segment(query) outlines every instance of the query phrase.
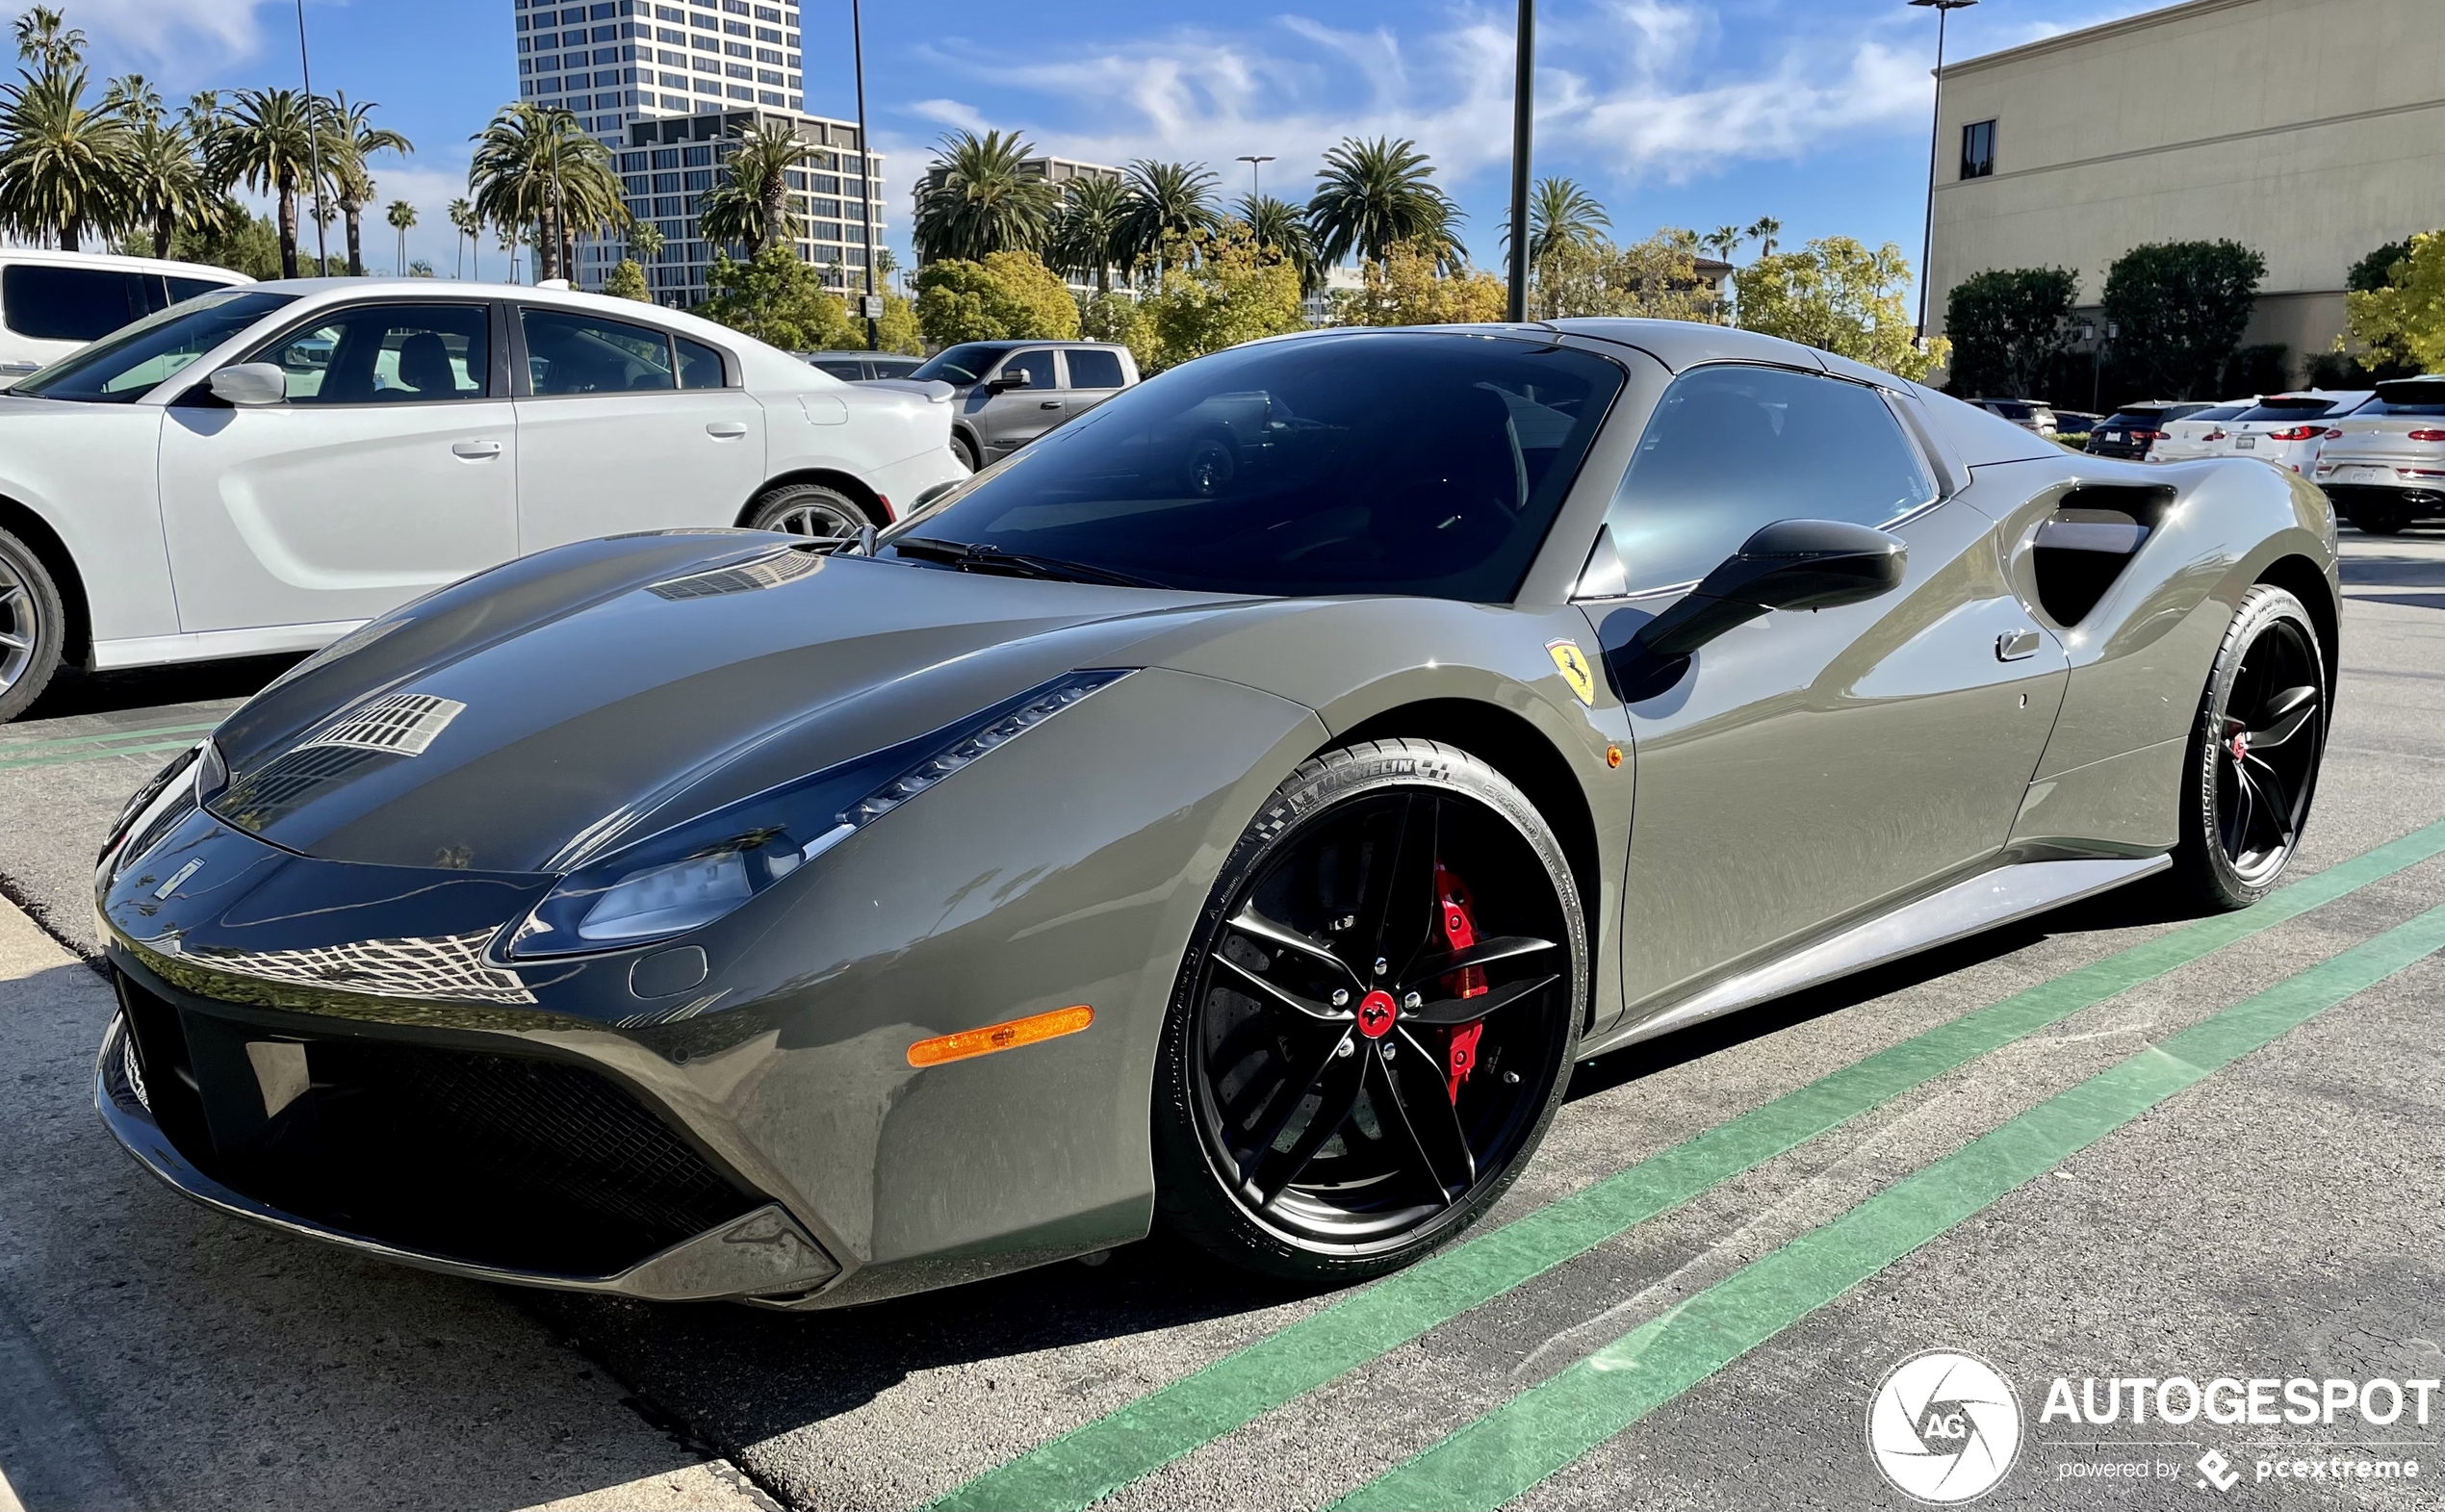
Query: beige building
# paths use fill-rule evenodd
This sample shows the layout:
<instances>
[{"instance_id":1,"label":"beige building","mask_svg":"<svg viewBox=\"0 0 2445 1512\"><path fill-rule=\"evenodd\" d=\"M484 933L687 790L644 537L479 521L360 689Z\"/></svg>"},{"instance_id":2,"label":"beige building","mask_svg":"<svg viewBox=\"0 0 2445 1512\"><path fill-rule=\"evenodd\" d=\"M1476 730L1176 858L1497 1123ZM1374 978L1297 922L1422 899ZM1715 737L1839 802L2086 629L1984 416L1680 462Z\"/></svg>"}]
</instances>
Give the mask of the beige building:
<instances>
[{"instance_id":1,"label":"beige building","mask_svg":"<svg viewBox=\"0 0 2445 1512\"><path fill-rule=\"evenodd\" d=\"M2096 306L2111 263L2138 244L2231 238L2259 251L2268 267L2247 344L2282 343L2296 378L2307 358L2329 349L2344 328L2344 281L2351 266L2382 243L2445 225L2445 0L2188 0L2151 13L1949 65L1943 72L1931 269L1931 323L1941 326L1946 290L1985 269L2061 266L2079 271L2083 305Z\"/></svg>"}]
</instances>

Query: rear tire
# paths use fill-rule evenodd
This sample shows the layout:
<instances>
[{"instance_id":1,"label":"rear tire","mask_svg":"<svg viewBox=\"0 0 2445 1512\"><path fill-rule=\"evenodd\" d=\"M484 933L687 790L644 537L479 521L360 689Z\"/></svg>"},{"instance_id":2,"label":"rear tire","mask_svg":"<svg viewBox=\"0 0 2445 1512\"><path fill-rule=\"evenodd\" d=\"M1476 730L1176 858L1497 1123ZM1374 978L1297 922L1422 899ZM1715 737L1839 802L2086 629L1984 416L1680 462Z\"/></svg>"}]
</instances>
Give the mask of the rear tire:
<instances>
[{"instance_id":1,"label":"rear tire","mask_svg":"<svg viewBox=\"0 0 2445 1512\"><path fill-rule=\"evenodd\" d=\"M1405 1267L1457 1236L1507 1190L1539 1144L1566 1089L1586 998L1588 946L1572 872L1551 829L1516 786L1474 756L1427 740L1365 741L1309 759L1276 791L1226 859L1181 968L1159 1053L1152 1115L1160 1216L1170 1229L1236 1267L1311 1286L1356 1281ZM1454 955L1474 935L1482 961Z\"/></svg>"},{"instance_id":2,"label":"rear tire","mask_svg":"<svg viewBox=\"0 0 2445 1512\"><path fill-rule=\"evenodd\" d=\"M2181 843L2175 854L2176 878L2200 902L2219 911L2249 907L2272 890L2294 852L2310 808L2322 761L2329 695L2316 625L2301 602L2288 591L2259 583L2246 593L2220 648L2201 703L2184 767Z\"/></svg>"},{"instance_id":3,"label":"rear tire","mask_svg":"<svg viewBox=\"0 0 2445 1512\"><path fill-rule=\"evenodd\" d=\"M2383 504L2365 504L2353 507L2347 514L2351 522L2362 533L2381 536L2399 534L2409 523L2406 511L2397 505Z\"/></svg>"},{"instance_id":4,"label":"rear tire","mask_svg":"<svg viewBox=\"0 0 2445 1512\"><path fill-rule=\"evenodd\" d=\"M748 528L823 539L855 539L862 528L872 522L861 506L838 490L810 482L780 485L759 496L747 513Z\"/></svg>"},{"instance_id":5,"label":"rear tire","mask_svg":"<svg viewBox=\"0 0 2445 1512\"><path fill-rule=\"evenodd\" d=\"M39 557L14 535L0 529L0 724L14 719L45 690L61 665L66 624L64 602L55 582Z\"/></svg>"},{"instance_id":6,"label":"rear tire","mask_svg":"<svg viewBox=\"0 0 2445 1512\"><path fill-rule=\"evenodd\" d=\"M982 466L976 447L965 434L954 430L950 443L952 450L971 474L980 471Z\"/></svg>"}]
</instances>

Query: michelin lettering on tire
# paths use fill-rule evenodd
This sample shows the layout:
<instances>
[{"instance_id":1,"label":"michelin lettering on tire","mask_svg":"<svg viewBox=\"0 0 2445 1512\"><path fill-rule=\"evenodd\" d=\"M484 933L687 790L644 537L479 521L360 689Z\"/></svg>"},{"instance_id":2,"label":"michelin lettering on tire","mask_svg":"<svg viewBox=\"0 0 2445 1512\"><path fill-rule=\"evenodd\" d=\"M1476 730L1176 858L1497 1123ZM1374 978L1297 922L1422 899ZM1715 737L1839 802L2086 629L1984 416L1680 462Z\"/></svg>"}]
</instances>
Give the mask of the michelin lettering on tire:
<instances>
[{"instance_id":1,"label":"michelin lettering on tire","mask_svg":"<svg viewBox=\"0 0 2445 1512\"><path fill-rule=\"evenodd\" d=\"M1870 1455L1889 1483L1910 1499L1934 1506L1965 1503L1985 1496L2003 1481L2015 1462L2021 1443L2022 1422L2016 1393L1997 1370L1977 1356L1935 1348L1901 1361L1879 1384L1866 1414L1866 1439Z\"/></svg>"}]
</instances>

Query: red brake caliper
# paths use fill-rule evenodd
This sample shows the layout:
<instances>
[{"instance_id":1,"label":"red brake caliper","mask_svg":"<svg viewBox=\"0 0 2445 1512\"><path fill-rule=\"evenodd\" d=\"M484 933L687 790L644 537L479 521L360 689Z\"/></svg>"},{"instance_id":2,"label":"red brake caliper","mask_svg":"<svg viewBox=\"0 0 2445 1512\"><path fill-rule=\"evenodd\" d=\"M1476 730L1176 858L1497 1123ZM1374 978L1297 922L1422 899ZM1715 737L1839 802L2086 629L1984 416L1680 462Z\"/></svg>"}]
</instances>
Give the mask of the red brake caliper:
<instances>
[{"instance_id":1,"label":"red brake caliper","mask_svg":"<svg viewBox=\"0 0 2445 1512\"><path fill-rule=\"evenodd\" d=\"M1474 898L1466 884L1436 860L1434 883L1440 909L1441 926L1449 947L1456 952L1479 942L1472 912ZM1459 1090L1475 1065L1477 1049L1483 1028L1482 1020L1451 1028L1446 1045L1448 1093L1455 1106ZM1482 967L1467 966L1442 977L1440 984L1446 994L1464 999L1484 995L1489 989Z\"/></svg>"}]
</instances>

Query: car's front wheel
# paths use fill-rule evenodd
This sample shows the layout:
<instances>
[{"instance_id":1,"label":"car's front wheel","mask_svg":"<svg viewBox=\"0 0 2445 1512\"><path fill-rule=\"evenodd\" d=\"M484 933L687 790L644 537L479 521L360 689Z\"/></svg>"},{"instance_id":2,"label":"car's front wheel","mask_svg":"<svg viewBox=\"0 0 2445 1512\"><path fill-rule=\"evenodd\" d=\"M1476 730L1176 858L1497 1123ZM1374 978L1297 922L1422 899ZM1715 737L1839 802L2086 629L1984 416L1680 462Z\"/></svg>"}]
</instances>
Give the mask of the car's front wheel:
<instances>
[{"instance_id":1,"label":"car's front wheel","mask_svg":"<svg viewBox=\"0 0 2445 1512\"><path fill-rule=\"evenodd\" d=\"M1356 1280L1410 1264L1463 1229L1509 1186L1541 1140L1566 1087L1585 998L1588 952L1574 876L1551 829L1516 786L1473 756L1428 740L1383 740L1333 750L1305 763L1275 793L1226 860L1179 977L1158 1065L1154 1122L1161 1211L1171 1229L1241 1267L1303 1283Z\"/></svg>"},{"instance_id":2,"label":"car's front wheel","mask_svg":"<svg viewBox=\"0 0 2445 1512\"><path fill-rule=\"evenodd\" d=\"M839 491L811 482L780 485L759 497L748 512L747 527L822 539L848 540L857 538L862 528L870 523L864 511Z\"/></svg>"},{"instance_id":3,"label":"car's front wheel","mask_svg":"<svg viewBox=\"0 0 2445 1512\"><path fill-rule=\"evenodd\" d=\"M14 535L0 529L0 724L14 718L41 695L61 664L66 619L58 587L39 556Z\"/></svg>"},{"instance_id":4,"label":"car's front wheel","mask_svg":"<svg viewBox=\"0 0 2445 1512\"><path fill-rule=\"evenodd\" d=\"M2303 603L2288 591L2260 583L2248 591L2227 630L2205 690L2185 766L2182 842L2175 854L2176 873L2200 900L2220 910L2247 907L2269 893L2293 854L2312 803L2327 733L2328 686L2318 631Z\"/></svg>"}]
</instances>

